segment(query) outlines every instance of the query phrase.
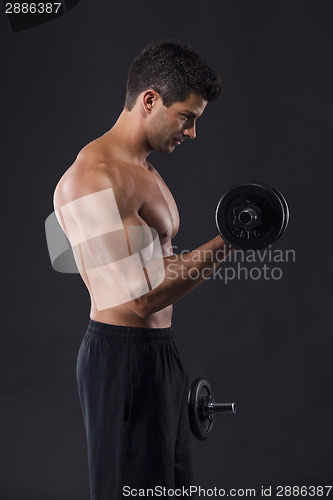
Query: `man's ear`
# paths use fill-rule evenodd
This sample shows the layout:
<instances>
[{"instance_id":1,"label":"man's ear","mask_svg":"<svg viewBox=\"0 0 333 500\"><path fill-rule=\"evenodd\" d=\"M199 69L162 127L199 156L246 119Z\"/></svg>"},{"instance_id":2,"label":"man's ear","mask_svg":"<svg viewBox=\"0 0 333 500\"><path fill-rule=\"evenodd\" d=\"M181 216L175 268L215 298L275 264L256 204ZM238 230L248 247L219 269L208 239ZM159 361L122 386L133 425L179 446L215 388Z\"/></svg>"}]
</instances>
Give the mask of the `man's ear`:
<instances>
[{"instance_id":1,"label":"man's ear","mask_svg":"<svg viewBox=\"0 0 333 500\"><path fill-rule=\"evenodd\" d=\"M158 93L153 89L149 89L144 92L142 96L142 100L143 106L146 112L146 113L150 114L154 108L156 104L156 103L160 97Z\"/></svg>"}]
</instances>

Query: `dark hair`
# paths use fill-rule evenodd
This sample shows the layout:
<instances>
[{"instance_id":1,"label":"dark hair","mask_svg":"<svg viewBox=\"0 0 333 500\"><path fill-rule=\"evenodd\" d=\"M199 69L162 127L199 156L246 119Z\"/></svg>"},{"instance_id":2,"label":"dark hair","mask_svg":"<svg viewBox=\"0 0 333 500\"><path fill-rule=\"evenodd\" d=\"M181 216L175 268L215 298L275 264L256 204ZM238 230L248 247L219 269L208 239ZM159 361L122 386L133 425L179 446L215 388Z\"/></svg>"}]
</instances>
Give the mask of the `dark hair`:
<instances>
[{"instance_id":1,"label":"dark hair","mask_svg":"<svg viewBox=\"0 0 333 500\"><path fill-rule=\"evenodd\" d=\"M220 95L222 88L221 78L204 60L200 54L195 51L187 44L168 40L153 43L147 46L133 61L128 74L125 107L130 111L133 107L139 94L147 89L152 88L160 94L164 106L168 107L175 102L185 100L191 92L199 93L205 100L210 101L215 99Z\"/></svg>"}]
</instances>

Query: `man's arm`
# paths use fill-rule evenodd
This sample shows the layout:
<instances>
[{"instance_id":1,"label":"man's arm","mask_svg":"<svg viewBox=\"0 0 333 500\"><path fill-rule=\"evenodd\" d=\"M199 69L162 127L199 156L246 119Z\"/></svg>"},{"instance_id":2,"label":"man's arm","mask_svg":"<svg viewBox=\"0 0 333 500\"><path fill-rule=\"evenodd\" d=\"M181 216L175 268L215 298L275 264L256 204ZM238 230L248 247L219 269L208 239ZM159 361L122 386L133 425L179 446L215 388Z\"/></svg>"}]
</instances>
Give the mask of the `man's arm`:
<instances>
[{"instance_id":1,"label":"man's arm","mask_svg":"<svg viewBox=\"0 0 333 500\"><path fill-rule=\"evenodd\" d=\"M200 285L214 270L233 250L220 236L218 236L194 250L185 254L164 257L165 275L163 282L156 288L143 296L133 300L133 309L137 315L143 318L163 309L169 305L174 303Z\"/></svg>"},{"instance_id":2,"label":"man's arm","mask_svg":"<svg viewBox=\"0 0 333 500\"><path fill-rule=\"evenodd\" d=\"M56 212L71 243L79 270L90 286L95 304L99 311L126 302L137 315L144 318L174 303L199 285L231 251L227 244L218 236L195 250L184 255L172 255L163 257L157 236L158 245L157 252L153 241L154 237L144 220L139 216L140 200L135 190L135 185L115 171L112 175L97 175L80 176L71 180L66 187L66 201L63 205L57 203Z\"/></svg>"}]
</instances>

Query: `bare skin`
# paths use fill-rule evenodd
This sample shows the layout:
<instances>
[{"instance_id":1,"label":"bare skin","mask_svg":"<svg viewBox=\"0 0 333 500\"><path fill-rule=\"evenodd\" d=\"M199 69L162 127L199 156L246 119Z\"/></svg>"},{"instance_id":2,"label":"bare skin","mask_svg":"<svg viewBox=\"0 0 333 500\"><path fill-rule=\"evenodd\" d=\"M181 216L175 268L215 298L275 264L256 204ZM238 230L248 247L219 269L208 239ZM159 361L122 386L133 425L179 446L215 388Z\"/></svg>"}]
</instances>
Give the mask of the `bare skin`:
<instances>
[{"instance_id":1,"label":"bare skin","mask_svg":"<svg viewBox=\"0 0 333 500\"><path fill-rule=\"evenodd\" d=\"M130 112L124 109L114 126L102 136L90 143L81 150L72 166L67 170L57 185L54 196L55 209L80 197L109 188L113 189L120 214L124 226L147 225L157 230L161 244L165 268L165 278L161 284L142 297L118 306L99 311L95 306L87 274L83 271L81 275L90 293L91 299L91 307L90 316L93 320L109 324L128 326L154 328L171 327L173 304L178 300L195 288L221 263L221 252L226 257L231 251L221 237L217 236L184 257L173 254L172 240L179 230L179 215L173 196L157 171L147 160L149 153L153 150L170 154L185 138L195 138L196 134L195 127L197 119L202 115L207 103L201 96L191 93L185 101L172 104L169 108L163 107L162 99L155 90L149 89L139 96L134 107Z\"/></svg>"}]
</instances>

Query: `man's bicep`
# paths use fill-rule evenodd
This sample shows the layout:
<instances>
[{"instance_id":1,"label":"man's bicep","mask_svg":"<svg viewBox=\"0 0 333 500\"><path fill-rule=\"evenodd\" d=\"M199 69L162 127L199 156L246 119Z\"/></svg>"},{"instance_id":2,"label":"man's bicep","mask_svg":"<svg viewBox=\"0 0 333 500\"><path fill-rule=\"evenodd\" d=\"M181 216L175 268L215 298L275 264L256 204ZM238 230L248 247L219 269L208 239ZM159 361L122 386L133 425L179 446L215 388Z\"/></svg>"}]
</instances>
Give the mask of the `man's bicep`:
<instances>
[{"instance_id":1,"label":"man's bicep","mask_svg":"<svg viewBox=\"0 0 333 500\"><path fill-rule=\"evenodd\" d=\"M103 190L88 194L73 200L61 206L56 209L56 214L62 223L64 229L73 247L80 243L108 233L123 229L123 224L119 209L117 205L114 193L112 188L108 188Z\"/></svg>"},{"instance_id":2,"label":"man's bicep","mask_svg":"<svg viewBox=\"0 0 333 500\"><path fill-rule=\"evenodd\" d=\"M141 244L142 236L139 230L132 237L130 243L127 227L134 226L147 226L143 220L131 209L129 203L124 203L119 207L117 203L113 187L101 190L78 197L60 206L56 210L57 217L70 242L73 249L77 253L78 247L84 263L84 267L88 269L111 263L122 259L128 256Z\"/></svg>"}]
</instances>

